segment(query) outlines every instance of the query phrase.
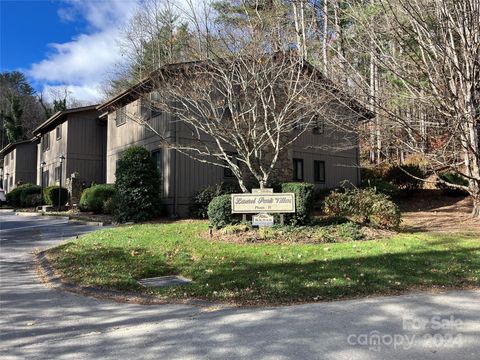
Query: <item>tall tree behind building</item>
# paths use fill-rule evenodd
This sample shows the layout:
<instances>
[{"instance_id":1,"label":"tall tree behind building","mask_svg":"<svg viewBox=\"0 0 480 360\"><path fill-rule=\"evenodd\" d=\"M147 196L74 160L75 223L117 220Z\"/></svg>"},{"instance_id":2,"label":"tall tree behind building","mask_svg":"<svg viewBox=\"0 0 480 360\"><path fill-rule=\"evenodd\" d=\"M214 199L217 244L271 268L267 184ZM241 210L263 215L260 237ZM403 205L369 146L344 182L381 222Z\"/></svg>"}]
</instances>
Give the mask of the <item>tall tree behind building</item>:
<instances>
[{"instance_id":1,"label":"tall tree behind building","mask_svg":"<svg viewBox=\"0 0 480 360\"><path fill-rule=\"evenodd\" d=\"M18 71L4 72L0 73L0 115L1 119L0 128L1 147L4 147L7 143L20 140L31 135L31 131L44 119L43 111L35 95L35 91L29 83L24 74Z\"/></svg>"}]
</instances>

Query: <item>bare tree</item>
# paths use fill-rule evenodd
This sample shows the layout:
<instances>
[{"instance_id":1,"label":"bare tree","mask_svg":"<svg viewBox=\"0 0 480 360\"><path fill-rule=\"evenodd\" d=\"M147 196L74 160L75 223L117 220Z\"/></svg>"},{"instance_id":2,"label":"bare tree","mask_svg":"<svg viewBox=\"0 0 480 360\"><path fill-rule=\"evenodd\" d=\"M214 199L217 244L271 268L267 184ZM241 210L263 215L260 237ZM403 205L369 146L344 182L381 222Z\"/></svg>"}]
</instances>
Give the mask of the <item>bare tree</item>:
<instances>
[{"instance_id":1,"label":"bare tree","mask_svg":"<svg viewBox=\"0 0 480 360\"><path fill-rule=\"evenodd\" d=\"M242 56L167 66L153 75L150 81L157 96L142 101L149 101L151 106L162 109L175 116L176 120L191 130L190 139L175 143L162 134L157 132L167 145L199 161L229 168L236 177L243 191L247 191L245 181L252 177L263 187L268 184L280 161L290 146L309 128L328 117L330 121L349 127L352 134L355 125L351 115L342 119L332 108L340 106L336 89L315 69L307 64L294 52L260 56ZM149 127L149 122L137 117L137 122Z\"/></svg>"},{"instance_id":2,"label":"bare tree","mask_svg":"<svg viewBox=\"0 0 480 360\"><path fill-rule=\"evenodd\" d=\"M468 186L449 184L445 185L466 190L472 197L474 204L473 215L480 216L480 156L479 152L480 64L480 3L476 0L449 1L451 0L376 0L371 3L371 11L354 13L356 25L368 39L369 47L358 41L354 44L361 54L370 51L372 61L370 86L357 82L357 88L369 93L372 104L385 120L382 126L382 132L388 127L396 129L389 132L404 152L418 154L426 160L429 170L436 174L445 171L453 171L468 179ZM371 27L371 15L382 12L382 26ZM382 146L377 125L374 130L378 151ZM375 83L375 92L370 91Z\"/></svg>"}]
</instances>

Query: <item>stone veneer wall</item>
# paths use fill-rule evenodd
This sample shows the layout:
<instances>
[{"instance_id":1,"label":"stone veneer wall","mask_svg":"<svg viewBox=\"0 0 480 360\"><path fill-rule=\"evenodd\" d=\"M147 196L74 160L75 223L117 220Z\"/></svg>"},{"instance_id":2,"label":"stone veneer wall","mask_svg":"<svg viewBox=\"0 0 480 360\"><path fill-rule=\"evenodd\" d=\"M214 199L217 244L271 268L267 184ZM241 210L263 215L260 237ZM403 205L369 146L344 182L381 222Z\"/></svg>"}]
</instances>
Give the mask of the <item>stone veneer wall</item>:
<instances>
[{"instance_id":1,"label":"stone veneer wall","mask_svg":"<svg viewBox=\"0 0 480 360\"><path fill-rule=\"evenodd\" d=\"M80 178L78 176L72 176L66 179L66 183L65 185L68 191L70 198L70 205L78 205L80 201L81 195L84 188L84 185Z\"/></svg>"}]
</instances>

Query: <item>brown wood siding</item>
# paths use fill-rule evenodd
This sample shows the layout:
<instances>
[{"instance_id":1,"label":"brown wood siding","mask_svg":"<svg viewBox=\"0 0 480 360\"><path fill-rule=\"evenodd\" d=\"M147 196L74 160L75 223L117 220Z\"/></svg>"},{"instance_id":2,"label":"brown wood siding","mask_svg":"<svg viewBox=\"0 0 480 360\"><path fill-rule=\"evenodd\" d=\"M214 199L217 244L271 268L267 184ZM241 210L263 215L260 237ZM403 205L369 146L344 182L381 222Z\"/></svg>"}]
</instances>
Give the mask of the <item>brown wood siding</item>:
<instances>
[{"instance_id":1,"label":"brown wood siding","mask_svg":"<svg viewBox=\"0 0 480 360\"><path fill-rule=\"evenodd\" d=\"M105 165L106 125L100 122L97 111L86 111L72 114L68 116L68 147L66 155L66 173L68 178L73 173L78 173L80 178L87 183L95 182L96 183L105 183Z\"/></svg>"},{"instance_id":2,"label":"brown wood siding","mask_svg":"<svg viewBox=\"0 0 480 360\"><path fill-rule=\"evenodd\" d=\"M287 153L291 161L294 157L304 159L304 173L305 181L314 182L313 173L313 160L325 161L325 183L316 184L317 188L329 188L338 187L345 179L355 185L359 183L358 158L358 140L355 132L347 135L355 139L356 146L347 150L321 150L315 147L327 145L332 148L337 147L346 134L332 125L339 118L351 120L353 129L357 120L351 112L340 104L331 104L331 110L332 118L327 121L324 134L313 134L311 130L307 130L292 146ZM226 181L235 181L235 179L224 178L223 168L199 162L170 149L164 149L163 154L163 189L164 201L172 215L176 203L176 213L181 216L187 216L193 195L204 187ZM132 119L139 115L139 102L135 101L126 106L127 120L124 124L117 126L115 120L115 112L108 113L107 150L107 182L112 184L115 180L116 161L120 158L123 151L134 145L144 146L147 150L152 151L162 146L160 138ZM159 117L151 120L154 127L164 136L172 139L176 137L179 141L192 139L192 131L184 124L173 121L172 117L162 113Z\"/></svg>"},{"instance_id":3,"label":"brown wood siding","mask_svg":"<svg viewBox=\"0 0 480 360\"><path fill-rule=\"evenodd\" d=\"M36 142L26 143L16 145L11 151L5 154L4 158L8 158L7 166L4 159L4 168L3 172L4 176L4 181L3 186L7 193L15 188L16 188L17 183L31 183L36 184ZM10 179L12 179L12 186L10 186ZM7 172L9 174L8 179L6 176ZM11 158L13 153L13 161Z\"/></svg>"},{"instance_id":4,"label":"brown wood siding","mask_svg":"<svg viewBox=\"0 0 480 360\"><path fill-rule=\"evenodd\" d=\"M48 171L48 185L51 186L56 184L55 177L55 168L61 164L59 158L62 154L66 156L67 152L68 126L69 127L68 121L65 121L58 126L61 126L62 137L57 140L56 135L56 128L54 128L49 131L42 134L42 138L48 133L50 145L49 149L45 151L42 150L42 139L37 148L39 153L38 166L43 160L46 164L43 169L44 172ZM65 162L62 167L62 181L65 181L66 169ZM37 178L37 184L41 185L40 170Z\"/></svg>"}]
</instances>

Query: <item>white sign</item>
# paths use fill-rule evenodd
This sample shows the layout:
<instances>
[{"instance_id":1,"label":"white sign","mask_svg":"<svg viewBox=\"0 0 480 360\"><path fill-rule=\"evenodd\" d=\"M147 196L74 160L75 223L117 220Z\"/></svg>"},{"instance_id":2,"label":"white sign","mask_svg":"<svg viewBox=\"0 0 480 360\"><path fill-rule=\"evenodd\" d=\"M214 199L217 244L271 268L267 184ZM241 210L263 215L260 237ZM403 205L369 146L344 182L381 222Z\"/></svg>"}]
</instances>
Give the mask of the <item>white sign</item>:
<instances>
[{"instance_id":1,"label":"white sign","mask_svg":"<svg viewBox=\"0 0 480 360\"><path fill-rule=\"evenodd\" d=\"M245 193L243 194L231 194L231 201L232 213L241 213L245 214L254 213L295 213L295 193L271 193L267 194L263 193L251 194Z\"/></svg>"},{"instance_id":2,"label":"white sign","mask_svg":"<svg viewBox=\"0 0 480 360\"><path fill-rule=\"evenodd\" d=\"M264 227L272 227L274 223L274 217L271 215L262 213L260 214L254 215L252 218L252 224L253 226Z\"/></svg>"},{"instance_id":3,"label":"white sign","mask_svg":"<svg viewBox=\"0 0 480 360\"><path fill-rule=\"evenodd\" d=\"M253 188L252 191L253 194L264 193L273 193L273 188L265 188L261 189Z\"/></svg>"}]
</instances>

